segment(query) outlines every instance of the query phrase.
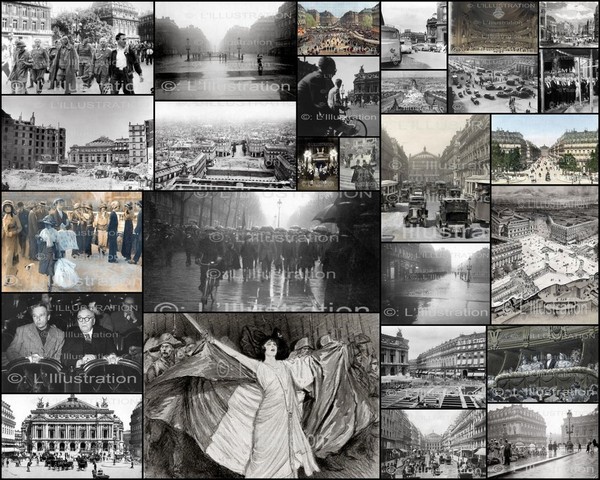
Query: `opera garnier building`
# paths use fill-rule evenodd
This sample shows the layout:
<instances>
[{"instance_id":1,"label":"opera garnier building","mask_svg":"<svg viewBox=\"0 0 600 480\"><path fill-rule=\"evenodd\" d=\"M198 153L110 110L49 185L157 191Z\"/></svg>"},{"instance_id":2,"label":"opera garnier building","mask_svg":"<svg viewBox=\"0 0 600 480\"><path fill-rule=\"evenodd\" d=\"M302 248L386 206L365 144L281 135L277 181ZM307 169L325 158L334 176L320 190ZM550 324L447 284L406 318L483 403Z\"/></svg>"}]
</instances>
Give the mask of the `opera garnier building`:
<instances>
[{"instance_id":1,"label":"opera garnier building","mask_svg":"<svg viewBox=\"0 0 600 480\"><path fill-rule=\"evenodd\" d=\"M58 454L63 455L66 451L73 457L80 455L101 455L105 453L111 456L122 454L124 446L123 435L123 423L108 406L106 399L94 406L79 399L72 393L67 400L51 405L40 397L36 407L25 419L22 424L23 440L26 452L33 454Z\"/></svg>"},{"instance_id":2,"label":"opera garnier building","mask_svg":"<svg viewBox=\"0 0 600 480\"><path fill-rule=\"evenodd\" d=\"M533 403L598 403L598 326L579 325L565 326L541 326L493 326L488 328L488 402Z\"/></svg>"}]
</instances>

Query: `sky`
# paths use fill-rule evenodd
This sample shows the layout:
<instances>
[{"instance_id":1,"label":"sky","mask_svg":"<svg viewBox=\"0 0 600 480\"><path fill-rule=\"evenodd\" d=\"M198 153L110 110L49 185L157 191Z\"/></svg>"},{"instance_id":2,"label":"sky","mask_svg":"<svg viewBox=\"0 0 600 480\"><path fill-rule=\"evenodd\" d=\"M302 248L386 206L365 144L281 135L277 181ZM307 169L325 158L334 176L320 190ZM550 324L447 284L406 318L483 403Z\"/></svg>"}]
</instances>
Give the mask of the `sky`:
<instances>
[{"instance_id":1,"label":"sky","mask_svg":"<svg viewBox=\"0 0 600 480\"><path fill-rule=\"evenodd\" d=\"M157 127L166 122L194 120L196 124L200 120L210 121L228 119L230 123L252 121L258 124L262 121L274 122L281 121L295 121L296 115L296 107L294 102L156 102L156 121Z\"/></svg>"},{"instance_id":2,"label":"sky","mask_svg":"<svg viewBox=\"0 0 600 480\"><path fill-rule=\"evenodd\" d=\"M298 210L305 206L309 202L311 198L314 198L315 192L266 192L255 194L259 196L261 208L265 214L268 225L277 226L276 218L278 214L279 207L278 202L281 201L281 209L280 226L287 229L291 226L287 219ZM274 223L270 223L272 219L276 219Z\"/></svg>"},{"instance_id":3,"label":"sky","mask_svg":"<svg viewBox=\"0 0 600 480\"><path fill-rule=\"evenodd\" d=\"M97 96L72 98L66 98L62 96L45 96L18 97L2 96L2 109L16 119L22 114L23 120L29 121L31 114L35 113L36 125L48 125L64 127L66 131L67 149L75 144L83 145L104 135L112 140L128 136L128 123L140 124L153 118L153 98L149 96L131 96L127 98L110 96Z\"/></svg>"},{"instance_id":4,"label":"sky","mask_svg":"<svg viewBox=\"0 0 600 480\"><path fill-rule=\"evenodd\" d=\"M434 71L430 70L426 71L382 71L382 80L400 78L402 79L407 78L423 79L426 80L431 78L442 79L445 84L446 78L446 71Z\"/></svg>"},{"instance_id":5,"label":"sky","mask_svg":"<svg viewBox=\"0 0 600 480\"><path fill-rule=\"evenodd\" d=\"M386 130L390 136L396 139L407 155L421 153L424 146L428 152L439 156L449 144L456 132L462 129L470 115L414 115L382 115L382 128Z\"/></svg>"},{"instance_id":6,"label":"sky","mask_svg":"<svg viewBox=\"0 0 600 480\"><path fill-rule=\"evenodd\" d=\"M52 16L65 11L72 11L91 7L94 2L49 2L51 9ZM153 2L139 2L135 1L130 3L140 14L151 12L153 9Z\"/></svg>"},{"instance_id":7,"label":"sky","mask_svg":"<svg viewBox=\"0 0 600 480\"><path fill-rule=\"evenodd\" d=\"M218 45L230 28L234 26L249 27L255 23L259 18L277 14L279 6L284 2L275 1L275 2L190 2L156 2L155 11L155 18L170 17L181 29L190 26L200 28L208 40L214 45Z\"/></svg>"},{"instance_id":8,"label":"sky","mask_svg":"<svg viewBox=\"0 0 600 480\"><path fill-rule=\"evenodd\" d=\"M354 83L355 75L359 72L361 65L364 66L365 73L374 72L379 72L379 57L335 57L337 71L332 80L334 81L339 78L342 79L344 91L349 92L354 89ZM317 66L318 62L321 57L298 57L302 60Z\"/></svg>"},{"instance_id":9,"label":"sky","mask_svg":"<svg viewBox=\"0 0 600 480\"><path fill-rule=\"evenodd\" d=\"M546 13L554 17L557 22L567 21L576 25L583 23L590 19L593 21L594 12L598 2L547 2Z\"/></svg>"},{"instance_id":10,"label":"sky","mask_svg":"<svg viewBox=\"0 0 600 480\"><path fill-rule=\"evenodd\" d=\"M462 334L485 333L485 326L437 326L433 328L430 326L382 326L381 329L382 334L396 336L399 327L401 329L403 337L409 341L409 359L414 359L420 354L449 340L456 338Z\"/></svg>"},{"instance_id":11,"label":"sky","mask_svg":"<svg viewBox=\"0 0 600 480\"><path fill-rule=\"evenodd\" d=\"M499 129L510 131L516 131L522 133L525 139L530 141L538 146L552 146L559 137L568 130L573 130L582 131L587 129L588 131L593 130L597 131L598 127L598 117L593 115L492 115L492 131Z\"/></svg>"},{"instance_id":12,"label":"sky","mask_svg":"<svg viewBox=\"0 0 600 480\"><path fill-rule=\"evenodd\" d=\"M350 11L359 12L366 8L373 8L378 1L368 2L345 2L298 2L307 10L312 10L314 9L320 12L328 11L338 18L342 17L346 12Z\"/></svg>"},{"instance_id":13,"label":"sky","mask_svg":"<svg viewBox=\"0 0 600 480\"><path fill-rule=\"evenodd\" d=\"M546 422L546 434L553 433L553 434L560 433L562 430L563 419L567 418L567 411L570 409L574 417L589 414L598 406L594 404L589 405L583 404L535 404L529 403L524 406L538 413L543 416ZM492 411L505 407L507 405L490 404L488 406L488 411ZM560 442L560 438L556 438L557 442Z\"/></svg>"},{"instance_id":14,"label":"sky","mask_svg":"<svg viewBox=\"0 0 600 480\"><path fill-rule=\"evenodd\" d=\"M383 2L381 10L383 20L386 25L393 25L402 32L407 29L413 32L426 32L426 21L432 17L434 13L437 13L437 2Z\"/></svg>"},{"instance_id":15,"label":"sky","mask_svg":"<svg viewBox=\"0 0 600 480\"><path fill-rule=\"evenodd\" d=\"M3 394L1 399L10 405L14 414L16 423L16 428L20 429L22 421L31 413L31 410L37 408L38 398L42 396L44 404L47 402L52 406L69 398L69 394L39 394L17 395ZM123 422L123 426L124 430L130 430L129 426L131 414L139 401L142 399L142 395L131 395L127 394L109 395L105 395L109 407ZM95 406L97 402L102 403L103 395L76 394L76 398L80 400Z\"/></svg>"},{"instance_id":16,"label":"sky","mask_svg":"<svg viewBox=\"0 0 600 480\"><path fill-rule=\"evenodd\" d=\"M476 252L484 248L489 248L488 244L477 243L461 244L437 243L430 244L436 250L445 249L450 251L452 255L452 266L455 267L467 259Z\"/></svg>"},{"instance_id":17,"label":"sky","mask_svg":"<svg viewBox=\"0 0 600 480\"><path fill-rule=\"evenodd\" d=\"M411 410L404 410L404 412L412 423L420 430L423 435L434 433L442 435L458 416L462 412L459 410L441 410L423 410L419 411Z\"/></svg>"}]
</instances>

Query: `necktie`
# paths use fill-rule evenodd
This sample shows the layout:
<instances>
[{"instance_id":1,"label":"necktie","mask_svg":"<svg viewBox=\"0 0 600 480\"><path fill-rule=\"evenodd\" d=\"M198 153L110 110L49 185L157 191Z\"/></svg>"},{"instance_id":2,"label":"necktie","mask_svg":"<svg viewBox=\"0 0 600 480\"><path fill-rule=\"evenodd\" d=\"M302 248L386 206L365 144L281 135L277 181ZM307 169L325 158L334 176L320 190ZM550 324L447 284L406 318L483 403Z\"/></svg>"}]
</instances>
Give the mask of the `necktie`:
<instances>
[{"instance_id":1,"label":"necktie","mask_svg":"<svg viewBox=\"0 0 600 480\"><path fill-rule=\"evenodd\" d=\"M88 334L84 334L85 339L87 343L91 343L91 334L87 333Z\"/></svg>"}]
</instances>

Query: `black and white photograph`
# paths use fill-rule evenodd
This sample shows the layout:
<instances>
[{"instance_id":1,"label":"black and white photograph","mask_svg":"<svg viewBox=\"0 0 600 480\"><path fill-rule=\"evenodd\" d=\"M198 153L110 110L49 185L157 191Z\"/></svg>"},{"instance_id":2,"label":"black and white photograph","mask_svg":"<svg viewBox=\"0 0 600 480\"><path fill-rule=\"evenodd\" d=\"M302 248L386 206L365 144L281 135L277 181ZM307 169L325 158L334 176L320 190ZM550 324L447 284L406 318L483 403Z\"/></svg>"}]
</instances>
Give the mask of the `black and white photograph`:
<instances>
[{"instance_id":1,"label":"black and white photograph","mask_svg":"<svg viewBox=\"0 0 600 480\"><path fill-rule=\"evenodd\" d=\"M435 330L426 326L409 326L402 328L395 326L382 326L381 331L381 408L421 409L430 408L485 408L485 393L486 357L485 352L486 326L473 326L468 328L461 326L436 326Z\"/></svg>"},{"instance_id":2,"label":"black and white photograph","mask_svg":"<svg viewBox=\"0 0 600 480\"><path fill-rule=\"evenodd\" d=\"M458 244L424 243L396 244L384 243L382 247L382 325L446 325L456 323L467 325L488 325L490 318L490 277L489 244Z\"/></svg>"},{"instance_id":3,"label":"black and white photograph","mask_svg":"<svg viewBox=\"0 0 600 480\"><path fill-rule=\"evenodd\" d=\"M598 184L598 119L597 115L573 114L523 116L515 115L492 115L492 184L546 184L581 185Z\"/></svg>"},{"instance_id":4,"label":"black and white photograph","mask_svg":"<svg viewBox=\"0 0 600 480\"><path fill-rule=\"evenodd\" d=\"M513 403L506 405L489 405L487 415L488 428L487 449L488 478L560 478L598 478L598 406L596 401L596 405L570 404L521 405Z\"/></svg>"},{"instance_id":5,"label":"black and white photograph","mask_svg":"<svg viewBox=\"0 0 600 480\"><path fill-rule=\"evenodd\" d=\"M340 2L304 2L298 2L298 55L379 55L380 49L380 19L381 15L379 3L369 2L344 1Z\"/></svg>"},{"instance_id":6,"label":"black and white photograph","mask_svg":"<svg viewBox=\"0 0 600 480\"><path fill-rule=\"evenodd\" d=\"M579 2L569 1L567 2L540 2L540 25L539 36L540 47L558 47L562 48L579 47L593 47L598 48L598 2L588 1Z\"/></svg>"},{"instance_id":7,"label":"black and white photograph","mask_svg":"<svg viewBox=\"0 0 600 480\"><path fill-rule=\"evenodd\" d=\"M156 100L252 100L291 101L296 99L296 2L285 1L265 2L155 2L156 22L156 74L154 80Z\"/></svg>"},{"instance_id":8,"label":"black and white photograph","mask_svg":"<svg viewBox=\"0 0 600 480\"><path fill-rule=\"evenodd\" d=\"M416 241L478 242L489 240L489 190L490 174L489 141L490 117L486 115L383 115L382 120L382 134L383 156L381 198L381 239L387 242L409 242Z\"/></svg>"},{"instance_id":9,"label":"black and white photograph","mask_svg":"<svg viewBox=\"0 0 600 480\"><path fill-rule=\"evenodd\" d=\"M142 272L142 192L133 193L97 192L2 192L2 293L34 292L141 292Z\"/></svg>"},{"instance_id":10,"label":"black and white photograph","mask_svg":"<svg viewBox=\"0 0 600 480\"><path fill-rule=\"evenodd\" d=\"M4 294L2 319L2 392L21 393L141 393L143 389L142 380L142 294Z\"/></svg>"},{"instance_id":11,"label":"black and white photograph","mask_svg":"<svg viewBox=\"0 0 600 480\"><path fill-rule=\"evenodd\" d=\"M482 409L472 410L447 410L436 412L434 416L430 411L416 410L382 409L381 451L381 467L380 478L468 478L475 479L486 478L486 411Z\"/></svg>"},{"instance_id":12,"label":"black and white photograph","mask_svg":"<svg viewBox=\"0 0 600 480\"><path fill-rule=\"evenodd\" d=\"M152 97L131 97L127 100L107 100L114 97L95 96L85 100L61 99L46 97L36 100L32 97L2 97L2 190L95 190L118 191L150 189L152 185L154 160L154 103Z\"/></svg>"},{"instance_id":13,"label":"black and white photograph","mask_svg":"<svg viewBox=\"0 0 600 480\"><path fill-rule=\"evenodd\" d=\"M379 190L380 186L380 138L342 138L340 141L340 190L347 191Z\"/></svg>"},{"instance_id":14,"label":"black and white photograph","mask_svg":"<svg viewBox=\"0 0 600 480\"><path fill-rule=\"evenodd\" d=\"M144 197L149 209L145 233L144 306L146 311L227 312L277 311L287 312L366 313L379 311L379 283L378 192L260 192L153 192Z\"/></svg>"},{"instance_id":15,"label":"black and white photograph","mask_svg":"<svg viewBox=\"0 0 600 480\"><path fill-rule=\"evenodd\" d=\"M172 312L144 315L145 348L144 449L144 477L150 478L376 478L378 470L379 448L379 315L369 314L226 314L203 315Z\"/></svg>"},{"instance_id":16,"label":"black and white photograph","mask_svg":"<svg viewBox=\"0 0 600 480\"><path fill-rule=\"evenodd\" d=\"M381 109L382 113L446 113L447 105L446 71L428 71L382 71L382 86Z\"/></svg>"},{"instance_id":17,"label":"black and white photograph","mask_svg":"<svg viewBox=\"0 0 600 480\"><path fill-rule=\"evenodd\" d=\"M555 325L598 324L598 189L593 186L494 186L492 190L492 324L542 324Z\"/></svg>"},{"instance_id":18,"label":"black and white photograph","mask_svg":"<svg viewBox=\"0 0 600 480\"><path fill-rule=\"evenodd\" d=\"M296 190L296 105L292 102L157 102L155 108L157 130L156 145L155 188L159 190L212 190L216 189L263 190Z\"/></svg>"},{"instance_id":19,"label":"black and white photograph","mask_svg":"<svg viewBox=\"0 0 600 480\"><path fill-rule=\"evenodd\" d=\"M153 2L78 2L4 2L2 14L2 94L64 95L133 94L152 94L154 43L154 11Z\"/></svg>"},{"instance_id":20,"label":"black and white photograph","mask_svg":"<svg viewBox=\"0 0 600 480\"><path fill-rule=\"evenodd\" d=\"M449 53L454 54L530 54L537 53L538 45L538 2L478 2L452 1L449 4L450 12L450 42Z\"/></svg>"},{"instance_id":21,"label":"black and white photograph","mask_svg":"<svg viewBox=\"0 0 600 480\"><path fill-rule=\"evenodd\" d=\"M488 388L487 397L489 403L598 403L598 326L572 325L540 326L492 326L488 328Z\"/></svg>"},{"instance_id":22,"label":"black and white photograph","mask_svg":"<svg viewBox=\"0 0 600 480\"><path fill-rule=\"evenodd\" d=\"M551 48L540 50L540 62L543 73L540 95L542 113L564 113L568 114L591 113L598 114L598 48L565 49Z\"/></svg>"},{"instance_id":23,"label":"black and white photograph","mask_svg":"<svg viewBox=\"0 0 600 480\"><path fill-rule=\"evenodd\" d=\"M384 1L381 5L381 59L382 69L431 70L446 70L448 35L447 2L398 2Z\"/></svg>"},{"instance_id":24,"label":"black and white photograph","mask_svg":"<svg viewBox=\"0 0 600 480\"><path fill-rule=\"evenodd\" d=\"M538 113L538 83L539 73L537 56L529 55L518 56L514 55L472 55L470 56L452 56L449 60L448 81L449 113L464 113L468 112L487 113Z\"/></svg>"},{"instance_id":25,"label":"black and white photograph","mask_svg":"<svg viewBox=\"0 0 600 480\"><path fill-rule=\"evenodd\" d=\"M297 161L298 169L298 191L337 191L339 186L340 139L336 137L327 138L311 137L300 137L297 139L298 149Z\"/></svg>"},{"instance_id":26,"label":"black and white photograph","mask_svg":"<svg viewBox=\"0 0 600 480\"><path fill-rule=\"evenodd\" d=\"M298 102L297 106L298 136L337 137L371 137L379 135L380 74L378 57L304 57L298 57Z\"/></svg>"},{"instance_id":27,"label":"black and white photograph","mask_svg":"<svg viewBox=\"0 0 600 480\"><path fill-rule=\"evenodd\" d=\"M2 394L2 407L4 427L2 437L3 450L2 478L10 478L62 479L67 478L142 478L142 433L143 423L141 394L120 394L110 395L72 393L68 394L52 394L40 396L32 394Z\"/></svg>"}]
</instances>

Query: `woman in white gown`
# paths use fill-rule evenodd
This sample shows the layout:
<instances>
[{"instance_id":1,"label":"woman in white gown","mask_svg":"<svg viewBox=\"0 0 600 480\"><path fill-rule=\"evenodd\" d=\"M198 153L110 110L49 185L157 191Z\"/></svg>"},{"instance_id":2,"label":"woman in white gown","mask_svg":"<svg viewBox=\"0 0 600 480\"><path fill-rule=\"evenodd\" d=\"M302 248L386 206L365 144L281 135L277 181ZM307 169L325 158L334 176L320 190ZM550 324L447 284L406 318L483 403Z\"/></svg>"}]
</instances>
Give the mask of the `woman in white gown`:
<instances>
[{"instance_id":1,"label":"woman in white gown","mask_svg":"<svg viewBox=\"0 0 600 480\"><path fill-rule=\"evenodd\" d=\"M263 394L253 424L250 456L244 472L245 478L297 478L299 468L303 467L306 475L310 476L318 469L310 444L301 426L301 413L296 394L297 390L308 387L314 380L310 365L311 357L292 360L282 360L287 357L288 349L282 338L277 336L266 338L262 345L264 360L260 361L246 356L207 334L206 340L210 342L251 370L256 374L258 384Z\"/></svg>"}]
</instances>

